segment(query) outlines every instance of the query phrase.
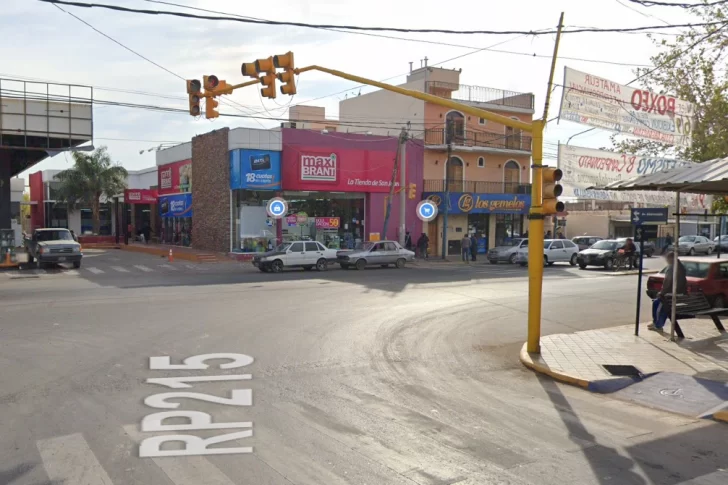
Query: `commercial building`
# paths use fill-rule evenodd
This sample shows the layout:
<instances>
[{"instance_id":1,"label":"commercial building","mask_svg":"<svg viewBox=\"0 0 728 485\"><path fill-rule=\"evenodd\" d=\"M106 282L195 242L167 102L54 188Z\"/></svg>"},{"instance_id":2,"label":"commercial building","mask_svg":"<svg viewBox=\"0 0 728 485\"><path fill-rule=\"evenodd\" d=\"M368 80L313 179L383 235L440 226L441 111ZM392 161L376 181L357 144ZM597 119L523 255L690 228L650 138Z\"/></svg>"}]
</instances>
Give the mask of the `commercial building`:
<instances>
[{"instance_id":1,"label":"commercial building","mask_svg":"<svg viewBox=\"0 0 728 485\"><path fill-rule=\"evenodd\" d=\"M460 253L460 241L465 234L477 234L482 241L481 253L526 231L525 216L530 208L530 174L531 138L518 130L433 104L384 90L380 90L341 101L339 107L341 123L365 120L379 120L387 126L369 129L376 134L392 133L392 123L408 124L412 135L421 138L424 145L423 168L423 197L438 202L440 210L436 220L426 224L431 253L440 253L444 229L444 212L448 206L447 236L448 254ZM529 93L517 93L493 88L460 84L461 71L429 67L425 64L422 68L411 71L402 87L450 99L526 122L531 122L534 111L534 96ZM450 138L446 134L446 126L450 126ZM448 141L452 148L448 159Z\"/></svg>"}]
</instances>

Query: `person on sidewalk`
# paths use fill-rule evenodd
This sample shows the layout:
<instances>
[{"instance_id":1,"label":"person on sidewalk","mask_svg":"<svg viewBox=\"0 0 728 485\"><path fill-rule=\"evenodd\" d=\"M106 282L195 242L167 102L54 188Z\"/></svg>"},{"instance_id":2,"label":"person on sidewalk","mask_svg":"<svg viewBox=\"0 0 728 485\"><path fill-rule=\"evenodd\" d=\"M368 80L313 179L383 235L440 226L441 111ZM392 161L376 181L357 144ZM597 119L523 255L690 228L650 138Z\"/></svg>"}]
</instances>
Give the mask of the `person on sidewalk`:
<instances>
[{"instance_id":1,"label":"person on sidewalk","mask_svg":"<svg viewBox=\"0 0 728 485\"><path fill-rule=\"evenodd\" d=\"M405 248L408 250L412 250L412 239L411 235L409 231L406 231L405 238L404 243L405 241Z\"/></svg>"},{"instance_id":2,"label":"person on sidewalk","mask_svg":"<svg viewBox=\"0 0 728 485\"><path fill-rule=\"evenodd\" d=\"M461 246L462 260L468 264L469 264L471 241L470 237L466 233L461 240Z\"/></svg>"},{"instance_id":3,"label":"person on sidewalk","mask_svg":"<svg viewBox=\"0 0 728 485\"><path fill-rule=\"evenodd\" d=\"M428 253L427 255L428 249L429 239L427 235L423 232L417 242L417 247L419 251L419 256L423 259L428 259Z\"/></svg>"},{"instance_id":4,"label":"person on sidewalk","mask_svg":"<svg viewBox=\"0 0 728 485\"><path fill-rule=\"evenodd\" d=\"M678 261L675 252L668 252L665 256L665 260L667 264L667 268L663 282L663 285L653 303L652 309L653 323L647 326L649 330L662 331L667 320L671 315L671 308L665 306L665 295L672 294L673 286L673 279L677 277L676 284L676 295L686 294L687 290L686 268Z\"/></svg>"},{"instance_id":5,"label":"person on sidewalk","mask_svg":"<svg viewBox=\"0 0 728 485\"><path fill-rule=\"evenodd\" d=\"M145 223L141 231L144 241L142 241L146 244L148 244L149 243L152 231L152 230L149 224Z\"/></svg>"},{"instance_id":6,"label":"person on sidewalk","mask_svg":"<svg viewBox=\"0 0 728 485\"><path fill-rule=\"evenodd\" d=\"M476 260L476 255L478 251L478 242L477 237L475 232L471 237L471 249L470 247L471 255L471 261L475 262Z\"/></svg>"},{"instance_id":7,"label":"person on sidewalk","mask_svg":"<svg viewBox=\"0 0 728 485\"><path fill-rule=\"evenodd\" d=\"M664 239L664 244L662 248L661 254L665 254L669 247L673 244L673 240L671 235L669 232Z\"/></svg>"}]
</instances>

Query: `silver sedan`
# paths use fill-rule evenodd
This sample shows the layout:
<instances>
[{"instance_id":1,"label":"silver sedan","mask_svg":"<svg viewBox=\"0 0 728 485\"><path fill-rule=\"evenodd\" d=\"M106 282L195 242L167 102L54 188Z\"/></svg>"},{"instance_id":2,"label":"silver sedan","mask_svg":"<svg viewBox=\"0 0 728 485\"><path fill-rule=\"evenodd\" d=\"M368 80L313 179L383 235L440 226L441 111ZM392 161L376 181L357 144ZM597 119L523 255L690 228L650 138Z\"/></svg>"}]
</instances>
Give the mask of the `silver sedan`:
<instances>
[{"instance_id":1,"label":"silver sedan","mask_svg":"<svg viewBox=\"0 0 728 485\"><path fill-rule=\"evenodd\" d=\"M368 266L378 265L384 267L394 264L398 268L404 268L406 262L410 262L414 259L415 253L404 248L395 241L381 241L377 242L365 242L359 247L353 250L344 250L337 252L337 260L343 269L347 269L353 265L356 269L361 270Z\"/></svg>"}]
</instances>

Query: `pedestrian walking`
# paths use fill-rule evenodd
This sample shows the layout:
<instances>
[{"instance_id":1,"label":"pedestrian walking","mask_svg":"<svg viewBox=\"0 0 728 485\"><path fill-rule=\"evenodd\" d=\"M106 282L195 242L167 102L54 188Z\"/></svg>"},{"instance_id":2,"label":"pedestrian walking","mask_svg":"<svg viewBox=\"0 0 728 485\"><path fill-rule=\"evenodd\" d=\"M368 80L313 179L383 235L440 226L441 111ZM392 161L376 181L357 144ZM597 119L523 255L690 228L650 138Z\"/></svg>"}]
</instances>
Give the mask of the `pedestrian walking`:
<instances>
[{"instance_id":1,"label":"pedestrian walking","mask_svg":"<svg viewBox=\"0 0 728 485\"><path fill-rule=\"evenodd\" d=\"M412 239L411 235L409 231L406 231L405 240L405 248L409 250L412 250Z\"/></svg>"},{"instance_id":2,"label":"pedestrian walking","mask_svg":"<svg viewBox=\"0 0 728 485\"><path fill-rule=\"evenodd\" d=\"M665 238L664 240L664 244L662 248L661 254L665 254L666 252L673 243L673 239L670 233L668 233Z\"/></svg>"},{"instance_id":3,"label":"pedestrian walking","mask_svg":"<svg viewBox=\"0 0 728 485\"><path fill-rule=\"evenodd\" d=\"M468 264L469 264L470 260L469 258L470 256L471 239L466 233L461 240L461 246L462 260Z\"/></svg>"},{"instance_id":4,"label":"pedestrian walking","mask_svg":"<svg viewBox=\"0 0 728 485\"><path fill-rule=\"evenodd\" d=\"M417 247L419 251L419 256L423 259L428 259L428 249L429 239L427 235L423 232L417 242Z\"/></svg>"},{"instance_id":5,"label":"pedestrian walking","mask_svg":"<svg viewBox=\"0 0 728 485\"><path fill-rule=\"evenodd\" d=\"M472 233L474 234L471 237L471 261L475 262L476 260L476 255L478 251L478 241L476 233Z\"/></svg>"}]
</instances>

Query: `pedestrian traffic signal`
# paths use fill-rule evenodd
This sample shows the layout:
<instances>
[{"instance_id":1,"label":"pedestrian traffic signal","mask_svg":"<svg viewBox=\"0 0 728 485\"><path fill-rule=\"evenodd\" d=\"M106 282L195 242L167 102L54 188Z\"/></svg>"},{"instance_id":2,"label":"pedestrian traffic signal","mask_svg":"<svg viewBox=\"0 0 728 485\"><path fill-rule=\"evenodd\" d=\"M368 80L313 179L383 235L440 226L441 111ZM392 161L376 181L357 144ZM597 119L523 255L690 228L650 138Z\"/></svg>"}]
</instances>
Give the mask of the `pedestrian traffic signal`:
<instances>
[{"instance_id":1,"label":"pedestrian traffic signal","mask_svg":"<svg viewBox=\"0 0 728 485\"><path fill-rule=\"evenodd\" d=\"M296 95L295 75L294 57L292 52L289 52L283 55L277 55L273 57L274 68L284 68L284 72L277 75L278 78L283 84L280 89L281 93L285 95Z\"/></svg>"},{"instance_id":2,"label":"pedestrian traffic signal","mask_svg":"<svg viewBox=\"0 0 728 485\"><path fill-rule=\"evenodd\" d=\"M205 117L208 119L213 119L219 117L219 113L216 109L219 103L214 97L206 97L206 104L205 109L206 107Z\"/></svg>"},{"instance_id":3,"label":"pedestrian traffic signal","mask_svg":"<svg viewBox=\"0 0 728 485\"><path fill-rule=\"evenodd\" d=\"M415 183L410 183L408 186L408 198L410 199L414 199L416 198L417 186Z\"/></svg>"},{"instance_id":4,"label":"pedestrian traffic signal","mask_svg":"<svg viewBox=\"0 0 728 485\"><path fill-rule=\"evenodd\" d=\"M563 202L559 201L558 197L562 194L563 190L562 186L557 183L562 179L563 173L559 168L545 167L544 166L542 175L543 179L542 190L542 213L545 215L549 215L563 212L565 207Z\"/></svg>"},{"instance_id":5,"label":"pedestrian traffic signal","mask_svg":"<svg viewBox=\"0 0 728 485\"><path fill-rule=\"evenodd\" d=\"M200 106L201 84L199 80L187 80L186 82L189 101L189 111L190 115L195 116L200 116Z\"/></svg>"}]
</instances>

